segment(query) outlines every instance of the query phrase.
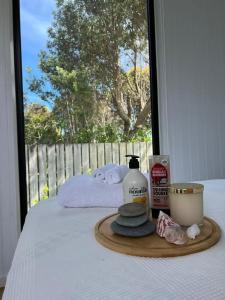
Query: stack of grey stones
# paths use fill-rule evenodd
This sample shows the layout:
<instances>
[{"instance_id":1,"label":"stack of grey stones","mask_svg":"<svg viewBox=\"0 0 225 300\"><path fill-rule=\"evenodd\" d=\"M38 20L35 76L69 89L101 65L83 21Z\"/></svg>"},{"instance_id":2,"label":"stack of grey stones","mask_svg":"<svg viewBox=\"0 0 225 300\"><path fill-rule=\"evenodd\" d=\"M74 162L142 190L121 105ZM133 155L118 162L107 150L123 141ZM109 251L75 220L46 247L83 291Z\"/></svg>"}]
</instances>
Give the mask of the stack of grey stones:
<instances>
[{"instance_id":1,"label":"stack of grey stones","mask_svg":"<svg viewBox=\"0 0 225 300\"><path fill-rule=\"evenodd\" d=\"M129 237L141 237L149 235L155 232L155 224L151 223L149 219L148 215L146 211L146 207L144 204L136 203L129 203L121 206L118 210L119 215L113 223L112 221L111 228L114 233L124 236Z\"/></svg>"}]
</instances>

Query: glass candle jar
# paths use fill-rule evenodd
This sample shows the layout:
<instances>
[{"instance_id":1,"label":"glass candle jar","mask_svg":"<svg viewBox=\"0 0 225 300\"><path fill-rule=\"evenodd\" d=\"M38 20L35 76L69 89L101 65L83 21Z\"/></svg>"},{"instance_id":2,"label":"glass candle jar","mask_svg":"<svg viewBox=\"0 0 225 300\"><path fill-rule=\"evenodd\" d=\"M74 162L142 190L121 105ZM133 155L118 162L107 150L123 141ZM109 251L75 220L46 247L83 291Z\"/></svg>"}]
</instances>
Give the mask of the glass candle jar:
<instances>
[{"instance_id":1,"label":"glass candle jar","mask_svg":"<svg viewBox=\"0 0 225 300\"><path fill-rule=\"evenodd\" d=\"M176 183L169 186L169 201L171 217L179 224L185 226L190 226L194 224L202 225L203 219L203 194L204 186L200 184L192 183Z\"/></svg>"}]
</instances>

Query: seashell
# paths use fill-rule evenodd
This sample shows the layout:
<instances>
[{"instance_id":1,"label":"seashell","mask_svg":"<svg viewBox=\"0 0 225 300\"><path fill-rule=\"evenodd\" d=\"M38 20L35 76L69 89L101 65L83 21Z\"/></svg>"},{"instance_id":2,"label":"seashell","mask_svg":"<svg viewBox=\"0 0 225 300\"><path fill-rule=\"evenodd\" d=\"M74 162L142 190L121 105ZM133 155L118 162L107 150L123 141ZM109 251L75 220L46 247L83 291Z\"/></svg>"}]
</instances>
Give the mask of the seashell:
<instances>
[{"instance_id":1,"label":"seashell","mask_svg":"<svg viewBox=\"0 0 225 300\"><path fill-rule=\"evenodd\" d=\"M172 243L178 245L182 245L186 243L187 243L188 239L185 231L182 230L180 226L172 225L171 226L167 226L165 230L165 239L170 243Z\"/></svg>"},{"instance_id":2,"label":"seashell","mask_svg":"<svg viewBox=\"0 0 225 300\"><path fill-rule=\"evenodd\" d=\"M165 237L165 229L169 226L173 225L179 227L180 225L174 222L173 219L166 214L161 211L160 211L157 221L157 225L156 230L157 234L161 237Z\"/></svg>"},{"instance_id":3,"label":"seashell","mask_svg":"<svg viewBox=\"0 0 225 300\"><path fill-rule=\"evenodd\" d=\"M193 226L188 227L187 232L186 230L187 236L191 239L195 239L197 235L198 236L200 233L200 229L198 225L196 224L191 225Z\"/></svg>"}]
</instances>

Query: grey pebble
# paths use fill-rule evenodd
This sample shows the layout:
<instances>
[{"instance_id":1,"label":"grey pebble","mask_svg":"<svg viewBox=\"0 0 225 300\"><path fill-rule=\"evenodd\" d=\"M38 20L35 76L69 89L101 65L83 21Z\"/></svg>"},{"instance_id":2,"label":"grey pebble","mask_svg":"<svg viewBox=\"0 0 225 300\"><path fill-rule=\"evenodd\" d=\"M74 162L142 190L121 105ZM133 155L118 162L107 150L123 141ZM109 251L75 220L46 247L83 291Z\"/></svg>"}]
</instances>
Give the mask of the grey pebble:
<instances>
[{"instance_id":1,"label":"grey pebble","mask_svg":"<svg viewBox=\"0 0 225 300\"><path fill-rule=\"evenodd\" d=\"M136 217L141 215L146 214L146 206L144 204L138 203L128 203L119 207L118 211L121 216L128 217Z\"/></svg>"},{"instance_id":2,"label":"grey pebble","mask_svg":"<svg viewBox=\"0 0 225 300\"><path fill-rule=\"evenodd\" d=\"M122 226L116 223L118 222L115 221L111 223L111 229L112 229L114 233L124 236L129 237L141 237L149 235L155 232L155 228L156 228L155 224L154 224L150 222L149 221L142 225L138 227L133 228L129 227Z\"/></svg>"},{"instance_id":3,"label":"grey pebble","mask_svg":"<svg viewBox=\"0 0 225 300\"><path fill-rule=\"evenodd\" d=\"M147 222L148 220L148 215L146 214L143 215L135 217L127 217L121 216L119 215L115 221L116 221L116 223L122 226L131 227L137 227Z\"/></svg>"}]
</instances>

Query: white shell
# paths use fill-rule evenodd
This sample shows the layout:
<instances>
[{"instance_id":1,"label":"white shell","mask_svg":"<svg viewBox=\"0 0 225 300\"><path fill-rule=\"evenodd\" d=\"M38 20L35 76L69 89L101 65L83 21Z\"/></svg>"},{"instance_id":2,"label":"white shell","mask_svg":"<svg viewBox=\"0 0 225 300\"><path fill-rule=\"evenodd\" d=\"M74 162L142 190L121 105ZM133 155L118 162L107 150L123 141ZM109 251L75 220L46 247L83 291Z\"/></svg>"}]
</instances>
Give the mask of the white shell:
<instances>
[{"instance_id":1,"label":"white shell","mask_svg":"<svg viewBox=\"0 0 225 300\"><path fill-rule=\"evenodd\" d=\"M186 230L187 236L191 239L195 239L197 235L198 236L200 233L200 229L198 225L196 224L191 225L193 226L188 227L187 232Z\"/></svg>"}]
</instances>

